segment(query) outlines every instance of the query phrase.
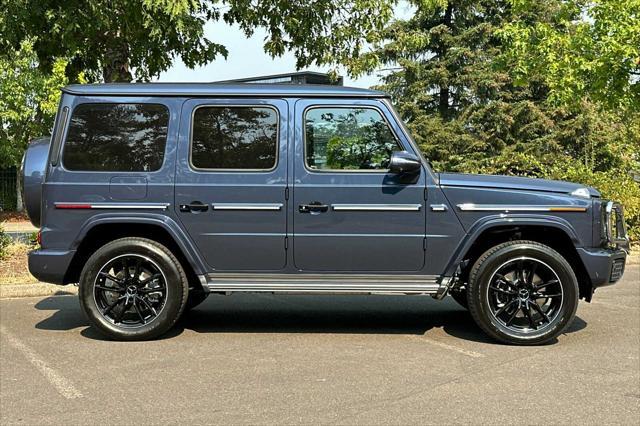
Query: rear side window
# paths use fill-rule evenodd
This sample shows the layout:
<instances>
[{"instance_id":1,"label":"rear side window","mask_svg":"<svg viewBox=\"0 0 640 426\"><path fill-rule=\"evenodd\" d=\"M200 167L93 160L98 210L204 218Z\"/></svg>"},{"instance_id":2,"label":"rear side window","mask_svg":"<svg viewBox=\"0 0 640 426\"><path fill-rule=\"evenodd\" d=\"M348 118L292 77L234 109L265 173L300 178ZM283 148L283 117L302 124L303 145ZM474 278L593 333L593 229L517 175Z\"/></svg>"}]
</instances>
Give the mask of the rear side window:
<instances>
[{"instance_id":1,"label":"rear side window","mask_svg":"<svg viewBox=\"0 0 640 426\"><path fill-rule=\"evenodd\" d=\"M107 104L90 103L78 105L73 111L63 151L63 164L66 169L76 171L97 171L146 172L158 170L162 165L164 156L169 118L169 112L166 106L157 104L121 104L113 103Z\"/></svg>"},{"instance_id":2,"label":"rear side window","mask_svg":"<svg viewBox=\"0 0 640 426\"><path fill-rule=\"evenodd\" d=\"M192 131L191 160L193 167L202 169L270 170L276 166L277 158L278 114L273 108L236 106L231 107L205 106L196 109L193 115Z\"/></svg>"}]
</instances>

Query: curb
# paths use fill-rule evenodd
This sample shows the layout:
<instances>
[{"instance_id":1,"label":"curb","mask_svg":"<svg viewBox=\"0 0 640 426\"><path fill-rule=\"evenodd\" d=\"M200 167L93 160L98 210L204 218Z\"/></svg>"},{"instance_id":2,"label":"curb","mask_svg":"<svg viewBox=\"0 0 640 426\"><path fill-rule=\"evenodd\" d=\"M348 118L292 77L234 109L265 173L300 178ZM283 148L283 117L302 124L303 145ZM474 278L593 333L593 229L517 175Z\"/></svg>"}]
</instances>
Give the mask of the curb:
<instances>
[{"instance_id":1,"label":"curb","mask_svg":"<svg viewBox=\"0 0 640 426\"><path fill-rule=\"evenodd\" d=\"M28 284L4 285L0 286L0 299L25 297L48 296L77 295L78 291L77 286L71 285L67 285L63 286L59 285L40 283Z\"/></svg>"}]
</instances>

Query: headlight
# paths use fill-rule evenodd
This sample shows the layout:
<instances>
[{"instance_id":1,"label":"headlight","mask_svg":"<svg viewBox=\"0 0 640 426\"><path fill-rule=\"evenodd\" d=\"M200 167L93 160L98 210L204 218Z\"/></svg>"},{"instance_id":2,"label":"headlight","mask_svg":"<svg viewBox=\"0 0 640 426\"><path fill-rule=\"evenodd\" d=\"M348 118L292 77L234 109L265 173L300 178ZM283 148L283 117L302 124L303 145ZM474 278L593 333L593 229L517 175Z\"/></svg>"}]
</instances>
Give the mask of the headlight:
<instances>
[{"instance_id":1,"label":"headlight","mask_svg":"<svg viewBox=\"0 0 640 426\"><path fill-rule=\"evenodd\" d=\"M575 190L570 193L570 195L583 198L587 198L588 199L592 197L588 188L583 187Z\"/></svg>"},{"instance_id":2,"label":"headlight","mask_svg":"<svg viewBox=\"0 0 640 426\"><path fill-rule=\"evenodd\" d=\"M626 231L626 226L624 220L623 206L612 201L609 201L602 205L602 229L604 240L607 245L617 245L628 246L628 239Z\"/></svg>"}]
</instances>

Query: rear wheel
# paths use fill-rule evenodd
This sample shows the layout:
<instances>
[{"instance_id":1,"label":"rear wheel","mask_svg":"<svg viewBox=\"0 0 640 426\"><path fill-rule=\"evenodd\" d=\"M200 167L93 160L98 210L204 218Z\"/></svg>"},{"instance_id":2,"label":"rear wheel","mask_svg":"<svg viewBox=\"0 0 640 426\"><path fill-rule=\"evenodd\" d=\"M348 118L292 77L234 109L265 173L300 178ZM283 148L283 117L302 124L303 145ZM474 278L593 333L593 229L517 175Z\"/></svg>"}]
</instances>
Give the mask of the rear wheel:
<instances>
[{"instance_id":1,"label":"rear wheel","mask_svg":"<svg viewBox=\"0 0 640 426\"><path fill-rule=\"evenodd\" d=\"M481 328L489 335L503 342L524 345L533 345L547 342L561 333L571 322L576 312L578 301L578 287L575 275L571 267L559 253L547 246L533 241L512 241L494 247L483 254L473 265L470 275L467 298L470 313Z\"/></svg>"},{"instance_id":2,"label":"rear wheel","mask_svg":"<svg viewBox=\"0 0 640 426\"><path fill-rule=\"evenodd\" d=\"M123 238L108 243L96 251L86 263L80 276L79 295L81 305L85 313L97 328L106 335L119 340L143 340L155 338L169 330L176 322L184 309L188 294L188 282L184 271L179 261L166 247L154 241L141 238Z\"/></svg>"}]
</instances>

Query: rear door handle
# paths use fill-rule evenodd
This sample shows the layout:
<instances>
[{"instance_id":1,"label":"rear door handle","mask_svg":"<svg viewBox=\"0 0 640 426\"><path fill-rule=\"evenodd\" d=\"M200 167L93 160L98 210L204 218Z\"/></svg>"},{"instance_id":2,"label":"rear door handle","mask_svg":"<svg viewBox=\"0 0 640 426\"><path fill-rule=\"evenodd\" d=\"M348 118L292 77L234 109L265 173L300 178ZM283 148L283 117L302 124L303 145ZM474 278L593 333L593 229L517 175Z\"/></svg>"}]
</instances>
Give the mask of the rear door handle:
<instances>
[{"instance_id":1,"label":"rear door handle","mask_svg":"<svg viewBox=\"0 0 640 426\"><path fill-rule=\"evenodd\" d=\"M180 204L179 208L181 212L192 212L194 213L205 212L208 210L209 206L199 201L193 201L192 203L188 204Z\"/></svg>"},{"instance_id":2,"label":"rear door handle","mask_svg":"<svg viewBox=\"0 0 640 426\"><path fill-rule=\"evenodd\" d=\"M299 212L302 213L317 213L326 212L329 210L329 206L325 204L323 204L317 201L315 201L308 204L300 204L299 207Z\"/></svg>"}]
</instances>

